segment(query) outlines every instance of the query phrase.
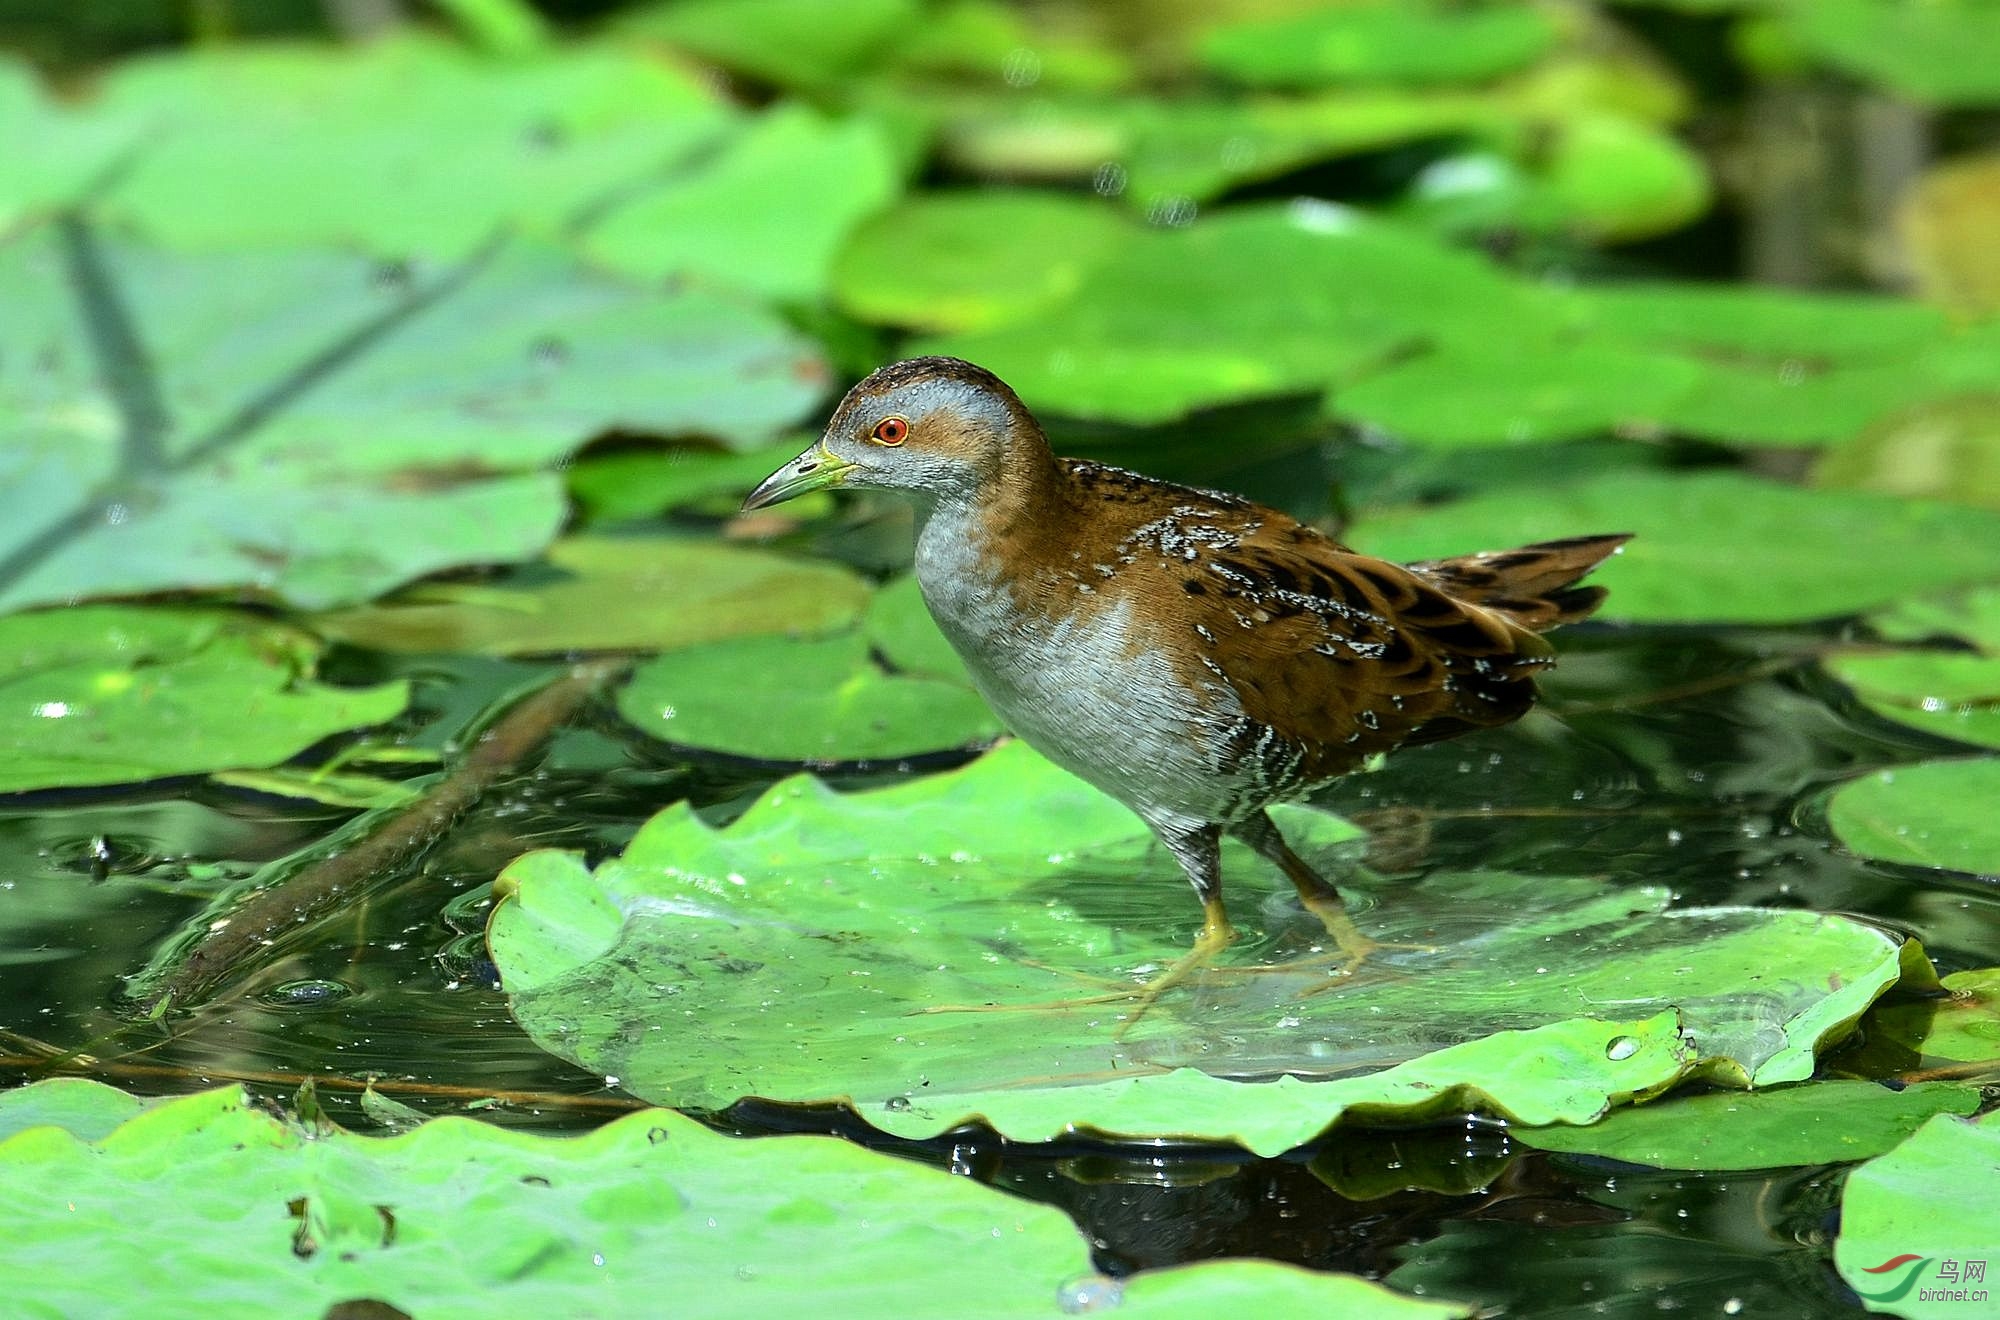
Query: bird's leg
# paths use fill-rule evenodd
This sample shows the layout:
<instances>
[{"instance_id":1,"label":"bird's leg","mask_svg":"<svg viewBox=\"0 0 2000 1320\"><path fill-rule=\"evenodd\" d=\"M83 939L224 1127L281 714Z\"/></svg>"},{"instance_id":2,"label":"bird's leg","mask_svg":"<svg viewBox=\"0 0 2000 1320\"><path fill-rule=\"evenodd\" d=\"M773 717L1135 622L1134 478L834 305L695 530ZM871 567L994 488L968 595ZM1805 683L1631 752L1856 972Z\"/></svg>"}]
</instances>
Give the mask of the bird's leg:
<instances>
[{"instance_id":1,"label":"bird's leg","mask_svg":"<svg viewBox=\"0 0 2000 1320\"><path fill-rule=\"evenodd\" d=\"M1305 908L1314 914L1334 941L1340 957L1342 972L1352 974L1371 954L1385 947L1405 947L1379 942L1361 932L1348 913L1338 890L1292 850L1266 812L1260 811L1232 827L1231 833L1279 868L1293 884Z\"/></svg>"}]
</instances>

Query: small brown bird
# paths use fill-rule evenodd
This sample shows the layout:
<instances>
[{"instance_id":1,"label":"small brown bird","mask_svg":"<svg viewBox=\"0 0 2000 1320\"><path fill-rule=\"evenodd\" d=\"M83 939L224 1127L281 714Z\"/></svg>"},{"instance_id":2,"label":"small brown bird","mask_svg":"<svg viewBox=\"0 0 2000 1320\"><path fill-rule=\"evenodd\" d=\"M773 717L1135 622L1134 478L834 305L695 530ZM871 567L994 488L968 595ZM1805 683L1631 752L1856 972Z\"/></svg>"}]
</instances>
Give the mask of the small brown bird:
<instances>
[{"instance_id":1,"label":"small brown bird","mask_svg":"<svg viewBox=\"0 0 2000 1320\"><path fill-rule=\"evenodd\" d=\"M1357 768L1372 755L1514 721L1536 701L1535 674L1553 661L1542 631L1590 615L1605 591L1575 584L1628 538L1595 535L1402 566L1354 552L1287 515L1235 496L1172 484L1110 466L1054 456L1038 422L998 376L962 360L931 356L883 366L847 393L818 442L762 482L743 505L751 510L827 487L892 489L917 505L915 573L927 606L985 698L1015 732L1051 760L1134 809L1180 863L1204 905L1205 922L1192 952L1145 988L1150 995L1188 975L1235 938L1221 896L1220 838L1231 833L1280 868L1354 962L1373 946L1345 915L1337 890L1293 852L1265 811Z\"/></svg>"}]
</instances>

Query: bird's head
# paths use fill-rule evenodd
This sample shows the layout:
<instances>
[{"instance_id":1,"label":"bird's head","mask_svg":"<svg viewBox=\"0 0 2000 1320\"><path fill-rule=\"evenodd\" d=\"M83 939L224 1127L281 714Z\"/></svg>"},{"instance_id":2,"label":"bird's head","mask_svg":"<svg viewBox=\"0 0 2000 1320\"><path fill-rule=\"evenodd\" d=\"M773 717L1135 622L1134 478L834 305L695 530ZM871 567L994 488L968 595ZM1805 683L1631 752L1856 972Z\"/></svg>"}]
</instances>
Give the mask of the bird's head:
<instances>
[{"instance_id":1,"label":"bird's head","mask_svg":"<svg viewBox=\"0 0 2000 1320\"><path fill-rule=\"evenodd\" d=\"M836 409L820 440L765 479L744 501L746 511L768 506L810 491L835 487L903 490L933 500L972 499L1006 479L1010 466L1047 462L1047 447L1040 428L1010 388L991 372L953 357L924 357L883 366L852 388Z\"/></svg>"}]
</instances>

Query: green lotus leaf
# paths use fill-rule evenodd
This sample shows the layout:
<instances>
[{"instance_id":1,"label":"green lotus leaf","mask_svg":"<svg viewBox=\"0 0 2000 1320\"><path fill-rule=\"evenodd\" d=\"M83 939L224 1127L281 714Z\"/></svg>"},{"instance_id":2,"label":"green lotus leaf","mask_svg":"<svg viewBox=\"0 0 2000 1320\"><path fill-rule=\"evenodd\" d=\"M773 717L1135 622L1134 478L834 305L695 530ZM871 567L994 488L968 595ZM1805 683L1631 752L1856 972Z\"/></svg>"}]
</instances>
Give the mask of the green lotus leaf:
<instances>
[{"instance_id":1,"label":"green lotus leaf","mask_svg":"<svg viewBox=\"0 0 2000 1320\"><path fill-rule=\"evenodd\" d=\"M1242 207L1182 230L1140 234L1085 274L1076 296L1024 324L924 341L916 351L949 353L984 364L1008 380L1032 407L1069 415L1146 422L1166 421L1192 408L1281 393L1313 393L1442 324L1468 327L1513 325L1516 333L1535 322L1538 304L1528 287L1512 282L1486 261L1327 203L1302 203L1288 208ZM1263 284L1271 270L1286 270L1293 297L1272 300Z\"/></svg>"},{"instance_id":2,"label":"green lotus leaf","mask_svg":"<svg viewBox=\"0 0 2000 1320\"><path fill-rule=\"evenodd\" d=\"M1027 101L1011 90L938 96L879 91L869 100L885 113L929 126L944 157L963 172L1021 180L1090 182L1158 221L1182 221L1193 214L1189 203L1205 203L1239 186L1276 177L1319 161L1409 143L1470 133L1503 135L1517 122L1512 110L1484 94L1367 90L1303 97L1112 99L1060 96Z\"/></svg>"},{"instance_id":3,"label":"green lotus leaf","mask_svg":"<svg viewBox=\"0 0 2000 1320\"><path fill-rule=\"evenodd\" d=\"M86 1078L51 1078L0 1093L0 1142L32 1127L57 1126L85 1142L100 1141L123 1123L147 1110L149 1101Z\"/></svg>"},{"instance_id":4,"label":"green lotus leaf","mask_svg":"<svg viewBox=\"0 0 2000 1320\"><path fill-rule=\"evenodd\" d=\"M1870 619L1885 638L1917 642L1950 638L1971 644L1972 650L1890 650L1862 647L1835 653L1825 662L1827 670L1846 684L1875 712L1899 723L1947 738L1989 747L2000 747L2000 588L1984 587L1948 597L1905 600Z\"/></svg>"},{"instance_id":5,"label":"green lotus leaf","mask_svg":"<svg viewBox=\"0 0 2000 1320\"><path fill-rule=\"evenodd\" d=\"M2000 1179L1991 1175L2000 1165L2000 1112L1974 1119L1937 1115L1895 1149L1850 1174L1842 1191L1839 1234L1834 1244L1834 1264L1867 1309L1917 1320L1977 1314L1991 1295L1992 1280L1984 1277L1993 1259L1992 1223L2000 1222ZM1981 1278L1969 1278L1966 1266L1977 1261Z\"/></svg>"},{"instance_id":6,"label":"green lotus leaf","mask_svg":"<svg viewBox=\"0 0 2000 1320\"><path fill-rule=\"evenodd\" d=\"M835 631L856 621L869 598L866 583L844 567L699 539L580 536L557 541L548 552L546 565L560 576L533 573L517 583L468 587L449 584L421 585L375 605L316 615L311 625L326 636L384 651L521 655L579 650L668 650L756 632L809 634Z\"/></svg>"},{"instance_id":7,"label":"green lotus leaf","mask_svg":"<svg viewBox=\"0 0 2000 1320\"><path fill-rule=\"evenodd\" d=\"M1729 285L1638 281L1577 291L1577 314L1595 329L1626 339L1663 348L1704 353L1721 360L1762 359L1777 367L1786 360L1846 364L1895 363L1930 345L1946 331L1945 317L1938 309L1908 300L1869 295L1800 291Z\"/></svg>"},{"instance_id":8,"label":"green lotus leaf","mask_svg":"<svg viewBox=\"0 0 2000 1320\"><path fill-rule=\"evenodd\" d=\"M1959 1083L1927 1082L1896 1090L1867 1081L1825 1081L1750 1093L1722 1092L1673 1098L1614 1111L1585 1127L1509 1128L1512 1138L1540 1149L1594 1155L1657 1168L1692 1170L1745 1170L1841 1163L1883 1155L1937 1113L1970 1114L1980 1107L1979 1087Z\"/></svg>"},{"instance_id":9,"label":"green lotus leaf","mask_svg":"<svg viewBox=\"0 0 2000 1320\"><path fill-rule=\"evenodd\" d=\"M287 252L185 259L107 243L73 220L0 248L0 415L0 609L106 594L246 588L310 608L360 601L438 568L533 557L550 539L566 511L559 479L540 469L611 425L668 433L707 432L753 447L795 418L818 393L824 370L816 352L769 314L710 294L645 292L584 276L562 258L517 246L492 249L457 267L408 276L347 255Z\"/></svg>"},{"instance_id":10,"label":"green lotus leaf","mask_svg":"<svg viewBox=\"0 0 2000 1320\"><path fill-rule=\"evenodd\" d=\"M1549 50L1559 34L1548 12L1525 5L1502 4L1468 8L1429 1L1422 3L1362 3L1319 9L1297 16L1224 24L1214 29L1203 43L1202 58L1208 68L1234 81L1260 87L1311 88L1351 83L1396 82L1416 84L1483 81L1525 66Z\"/></svg>"},{"instance_id":11,"label":"green lotus leaf","mask_svg":"<svg viewBox=\"0 0 2000 1320\"><path fill-rule=\"evenodd\" d=\"M835 254L853 226L889 202L901 188L897 162L883 128L865 118L831 121L801 107L783 106L767 113L741 133L713 162L619 204L585 230L578 244L585 255L609 269L644 280L688 275L769 298L816 302L826 293Z\"/></svg>"},{"instance_id":12,"label":"green lotus leaf","mask_svg":"<svg viewBox=\"0 0 2000 1320\"><path fill-rule=\"evenodd\" d=\"M591 523L604 524L643 518L726 495L742 498L771 472L798 454L804 443L796 438L778 445L741 452L688 446L620 450L582 455L565 472L570 492Z\"/></svg>"},{"instance_id":13,"label":"green lotus leaf","mask_svg":"<svg viewBox=\"0 0 2000 1320\"><path fill-rule=\"evenodd\" d=\"M1883 653L1857 652L1835 655L1826 662L1827 670L1851 687L1872 710L1896 722L1944 737L1990 747L2000 747L2000 654L1927 651Z\"/></svg>"},{"instance_id":14,"label":"green lotus leaf","mask_svg":"<svg viewBox=\"0 0 2000 1320\"><path fill-rule=\"evenodd\" d=\"M2000 513L1860 492L1813 492L1732 473L1638 474L1539 486L1532 500L1511 491L1434 506L1372 513L1354 530L1353 543L1369 553L1406 561L1604 530L1637 533L1632 543L1590 579L1609 588L1605 617L1646 621L1772 622L1810 620L1860 612L1910 597L2000 577Z\"/></svg>"},{"instance_id":15,"label":"green lotus leaf","mask_svg":"<svg viewBox=\"0 0 2000 1320\"><path fill-rule=\"evenodd\" d=\"M505 226L551 237L612 196L658 182L663 171L719 136L736 118L686 71L634 49L583 45L540 56L495 61L447 41L415 36L341 46L218 43L122 64L105 79L93 109L99 117L143 126L145 146L103 201L112 214L172 246L226 249L293 243L344 244L389 257L461 258Z\"/></svg>"},{"instance_id":16,"label":"green lotus leaf","mask_svg":"<svg viewBox=\"0 0 2000 1320\"><path fill-rule=\"evenodd\" d=\"M1827 807L1830 824L1843 845L1861 855L1914 865L2000 876L2000 819L1995 819L1994 804L2000 800L2000 758L1934 761L1882 770L1840 787Z\"/></svg>"},{"instance_id":17,"label":"green lotus leaf","mask_svg":"<svg viewBox=\"0 0 2000 1320\"><path fill-rule=\"evenodd\" d=\"M1987 0L1934 0L1916 6L1889 0L1812 0L1783 6L1784 26L1812 55L1838 69L1916 101L1943 106L1990 106L2000 101L2000 27Z\"/></svg>"},{"instance_id":18,"label":"green lotus leaf","mask_svg":"<svg viewBox=\"0 0 2000 1320\"><path fill-rule=\"evenodd\" d=\"M1568 104L1555 107L1558 119L1534 150L1525 150L1504 133L1428 165L1392 210L1427 227L1467 235L1523 230L1585 236L1600 241L1624 241L1652 236L1679 227L1700 214L1710 202L1711 188L1701 160L1660 127L1629 114L1583 110Z\"/></svg>"},{"instance_id":19,"label":"green lotus leaf","mask_svg":"<svg viewBox=\"0 0 2000 1320\"><path fill-rule=\"evenodd\" d=\"M1127 221L1109 206L1065 193L995 189L918 195L876 217L856 230L836 262L833 279L835 296L845 311L861 319L934 331L972 331L1020 321L1075 292L1085 274L1133 231Z\"/></svg>"},{"instance_id":20,"label":"green lotus leaf","mask_svg":"<svg viewBox=\"0 0 2000 1320\"><path fill-rule=\"evenodd\" d=\"M1902 953L1893 937L1842 918L1760 909L1665 911L1665 892L1544 876L1441 874L1407 886L1349 874L1356 830L1305 807L1281 815L1294 844L1344 877L1371 935L1421 946L1380 952L1350 980L1322 950L1327 938L1244 848L1225 849L1243 939L1217 965L1136 1015L1130 999L1102 995L1158 971L1184 951L1199 916L1176 867L1127 810L1012 742L957 772L843 795L808 777L786 780L721 831L679 804L650 820L624 854L592 871L568 853L535 852L508 867L487 937L519 1021L543 1046L660 1103L713 1108L743 1097L852 1104L871 1124L901 1135L932 1135L977 1117L1017 1140L1048 1140L1070 1131L1235 1142L1269 1154L1310 1139L1343 1114L1403 1121L1480 1106L1532 1123L1585 1123L1619 1100L1655 1092L1690 1074L1761 1085L1808 1076L1816 1043L1841 1032L1898 975Z\"/></svg>"},{"instance_id":21,"label":"green lotus leaf","mask_svg":"<svg viewBox=\"0 0 2000 1320\"><path fill-rule=\"evenodd\" d=\"M673 651L642 664L618 695L618 710L633 727L673 745L766 761L824 764L890 760L969 745L997 737L1001 728L984 701L963 682L886 673L871 656L868 639L859 631L821 640L752 636Z\"/></svg>"},{"instance_id":22,"label":"green lotus leaf","mask_svg":"<svg viewBox=\"0 0 2000 1320\"><path fill-rule=\"evenodd\" d=\"M1704 161L1670 134L1626 115L1584 112L1568 116L1540 168L1538 207L1550 213L1543 227L1579 233L1599 241L1625 241L1650 237L1676 229L1703 214L1713 196Z\"/></svg>"},{"instance_id":23,"label":"green lotus leaf","mask_svg":"<svg viewBox=\"0 0 2000 1320\"><path fill-rule=\"evenodd\" d=\"M914 575L906 574L878 590L870 603L863 624L870 644L897 672L949 679L969 686L971 681L962 661L931 617Z\"/></svg>"},{"instance_id":24,"label":"green lotus leaf","mask_svg":"<svg viewBox=\"0 0 2000 1320\"><path fill-rule=\"evenodd\" d=\"M1374 425L1418 444L1461 447L1531 443L1583 438L1646 424L1703 377L1698 363L1663 353L1609 346L1567 345L1524 353L1518 345L1478 342L1445 346L1331 393L1328 406L1340 416Z\"/></svg>"},{"instance_id":25,"label":"green lotus leaf","mask_svg":"<svg viewBox=\"0 0 2000 1320\"><path fill-rule=\"evenodd\" d=\"M1678 397L1658 415L1659 427L1677 433L1737 444L1803 447L1844 444L1882 418L1914 404L1936 386L1921 371L1903 363L1823 367L1794 359L1781 362L1708 362L1696 387Z\"/></svg>"},{"instance_id":26,"label":"green lotus leaf","mask_svg":"<svg viewBox=\"0 0 2000 1320\"><path fill-rule=\"evenodd\" d=\"M701 59L782 87L817 89L834 87L882 62L900 47L909 32L920 31L921 0L682 0L678 3L653 5L621 19L620 32L664 41Z\"/></svg>"},{"instance_id":27,"label":"green lotus leaf","mask_svg":"<svg viewBox=\"0 0 2000 1320\"><path fill-rule=\"evenodd\" d=\"M317 649L310 637L290 628L220 611L89 606L0 617L0 792L132 782L208 771L272 766L339 732L387 721L402 712L408 702L408 684L398 682L363 688L337 688L311 681Z\"/></svg>"},{"instance_id":28,"label":"green lotus leaf","mask_svg":"<svg viewBox=\"0 0 2000 1320\"><path fill-rule=\"evenodd\" d=\"M1439 351L1409 358L1336 394L1331 401L1340 413L1378 424L1420 444L1463 446L1537 435L1580 436L1620 429L1641 433L1674 432L1734 443L1777 445L1843 444L1933 391L1961 389L1954 364L1967 336L1948 334L1937 310L1891 299L1668 284L1639 284L1582 290L1560 302L1560 335L1447 338ZM1480 406L1447 408L1439 400L1463 403L1468 388Z\"/></svg>"},{"instance_id":29,"label":"green lotus leaf","mask_svg":"<svg viewBox=\"0 0 2000 1320\"><path fill-rule=\"evenodd\" d=\"M2000 586L1982 586L1954 596L1938 598L1920 598L1901 601L1869 620L1880 633L1887 638L1906 641L1921 641L1949 637L1963 639L1984 654L2000 655Z\"/></svg>"},{"instance_id":30,"label":"green lotus leaf","mask_svg":"<svg viewBox=\"0 0 2000 1320\"><path fill-rule=\"evenodd\" d=\"M900 32L891 49L870 51L870 71L885 71L905 79L921 80L929 91L939 86L962 87L971 79L996 87L1032 86L1043 91L1074 89L1104 92L1124 87L1134 79L1133 58L1127 43L1115 43L1094 30L1089 15L1058 9L1025 10L998 0L946 0L928 6L921 22Z\"/></svg>"},{"instance_id":31,"label":"green lotus leaf","mask_svg":"<svg viewBox=\"0 0 2000 1320\"><path fill-rule=\"evenodd\" d=\"M744 1317L811 1305L842 1315L928 1313L943 1293L977 1298L980 1315L1050 1316L1065 1291L1090 1292L1087 1246L1063 1212L1017 1199L967 1179L820 1136L732 1139L669 1111L639 1111L582 1136L540 1136L447 1117L388 1138L312 1132L268 1114L239 1086L163 1101L109 1126L140 1103L101 1087L80 1096L72 1083L46 1082L0 1094L0 1200L14 1228L0 1244L0 1262L16 1280L10 1304L22 1315L152 1316L162 1311L305 1318L367 1308L472 1317L648 1313L672 1295L677 1316ZM1323 1275L1263 1262L1235 1261L1183 1267L1127 1282L1120 1315L1203 1316L1224 1293L1237 1303L1400 1320L1446 1320L1471 1314L1460 1305L1410 1298L1350 1276ZM72 1268L84 1253L104 1269Z\"/></svg>"},{"instance_id":32,"label":"green lotus leaf","mask_svg":"<svg viewBox=\"0 0 2000 1320\"><path fill-rule=\"evenodd\" d=\"M0 233L11 230L35 217L73 205L113 172L146 136L145 126L128 120L59 108L45 96L31 67L10 57L0 57L0 135L9 143L7 168L0 176Z\"/></svg>"},{"instance_id":33,"label":"green lotus leaf","mask_svg":"<svg viewBox=\"0 0 2000 1320\"><path fill-rule=\"evenodd\" d=\"M1943 994L1914 1000L1878 1003L1865 1018L1863 1047L1840 1055L1839 1067L1854 1075L1878 1075L1984 1062L2000 1075L2000 967L1955 972L1942 978Z\"/></svg>"}]
</instances>

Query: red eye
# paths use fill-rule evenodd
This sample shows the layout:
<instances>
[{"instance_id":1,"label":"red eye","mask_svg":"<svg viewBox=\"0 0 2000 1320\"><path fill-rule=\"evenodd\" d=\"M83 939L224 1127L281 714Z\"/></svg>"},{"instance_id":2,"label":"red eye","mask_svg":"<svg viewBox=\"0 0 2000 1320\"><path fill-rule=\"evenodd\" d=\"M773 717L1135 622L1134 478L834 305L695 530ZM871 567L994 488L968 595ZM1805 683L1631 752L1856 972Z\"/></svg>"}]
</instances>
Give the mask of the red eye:
<instances>
[{"instance_id":1,"label":"red eye","mask_svg":"<svg viewBox=\"0 0 2000 1320\"><path fill-rule=\"evenodd\" d=\"M873 440L886 446L899 446L906 440L909 429L907 421L903 417L892 416L879 421L872 431Z\"/></svg>"}]
</instances>

